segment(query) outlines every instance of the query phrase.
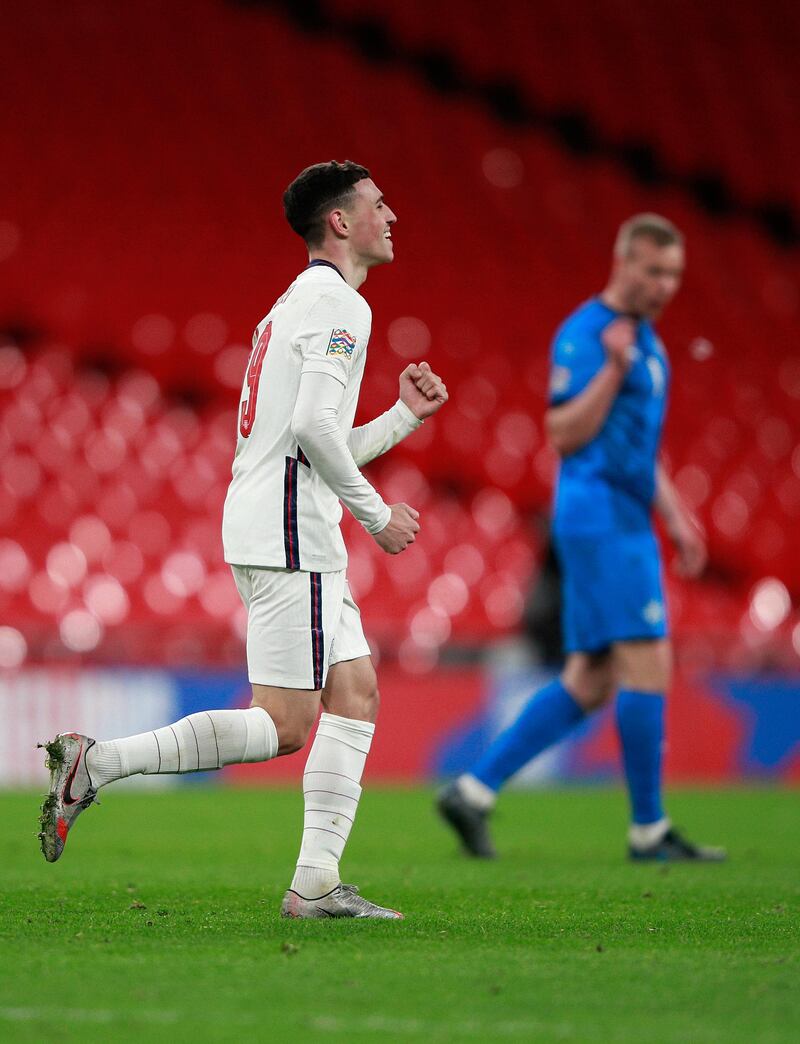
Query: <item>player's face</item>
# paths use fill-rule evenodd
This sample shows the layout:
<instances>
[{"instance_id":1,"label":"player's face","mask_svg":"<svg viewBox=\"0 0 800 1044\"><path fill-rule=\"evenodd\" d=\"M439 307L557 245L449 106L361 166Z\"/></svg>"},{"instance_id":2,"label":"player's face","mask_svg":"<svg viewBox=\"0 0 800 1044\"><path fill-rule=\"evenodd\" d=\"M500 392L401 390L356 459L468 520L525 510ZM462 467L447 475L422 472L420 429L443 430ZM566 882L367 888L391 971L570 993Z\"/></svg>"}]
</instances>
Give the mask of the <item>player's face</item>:
<instances>
[{"instance_id":1,"label":"player's face","mask_svg":"<svg viewBox=\"0 0 800 1044\"><path fill-rule=\"evenodd\" d=\"M680 287L685 265L684 249L678 244L660 246L646 237L633 239L628 256L620 261L618 271L621 282L622 293L626 300L626 310L634 314L649 318L656 318L671 300Z\"/></svg>"},{"instance_id":2,"label":"player's face","mask_svg":"<svg viewBox=\"0 0 800 1044\"><path fill-rule=\"evenodd\" d=\"M392 226L397 220L396 216L384 201L382 194L371 179L363 179L354 185L355 197L347 209L347 215L350 226L350 244L360 261L369 267L393 261L393 245L391 237Z\"/></svg>"}]
</instances>

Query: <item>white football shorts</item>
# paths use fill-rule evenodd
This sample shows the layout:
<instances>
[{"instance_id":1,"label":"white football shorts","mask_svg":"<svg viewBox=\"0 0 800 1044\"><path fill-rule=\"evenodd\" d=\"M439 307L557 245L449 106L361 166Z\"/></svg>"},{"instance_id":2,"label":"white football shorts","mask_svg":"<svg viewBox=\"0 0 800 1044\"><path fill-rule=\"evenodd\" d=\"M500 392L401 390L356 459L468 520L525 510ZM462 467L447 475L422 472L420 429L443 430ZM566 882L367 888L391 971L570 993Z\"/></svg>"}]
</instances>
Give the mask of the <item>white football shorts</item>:
<instances>
[{"instance_id":1,"label":"white football shorts","mask_svg":"<svg viewBox=\"0 0 800 1044\"><path fill-rule=\"evenodd\" d=\"M329 667L338 662L370 655L370 649L362 629L360 610L353 599L344 570L323 573L233 565L232 570L235 582L248 613L247 639L246 644L249 679L251 683L318 691L324 687Z\"/></svg>"}]
</instances>

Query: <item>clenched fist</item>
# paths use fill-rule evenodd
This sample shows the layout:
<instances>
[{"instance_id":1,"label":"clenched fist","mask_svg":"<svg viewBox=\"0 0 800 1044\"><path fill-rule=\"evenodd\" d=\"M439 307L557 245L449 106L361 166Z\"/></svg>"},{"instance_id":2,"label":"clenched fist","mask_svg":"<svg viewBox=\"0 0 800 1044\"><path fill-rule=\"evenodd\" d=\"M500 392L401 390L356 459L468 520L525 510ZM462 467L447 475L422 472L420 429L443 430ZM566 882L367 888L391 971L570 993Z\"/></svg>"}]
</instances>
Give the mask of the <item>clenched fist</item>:
<instances>
[{"instance_id":1,"label":"clenched fist","mask_svg":"<svg viewBox=\"0 0 800 1044\"><path fill-rule=\"evenodd\" d=\"M448 399L447 389L441 378L432 371L428 363L423 361L419 365L411 364L401 373L399 383L400 399L421 421L437 412Z\"/></svg>"},{"instance_id":2,"label":"clenched fist","mask_svg":"<svg viewBox=\"0 0 800 1044\"><path fill-rule=\"evenodd\" d=\"M632 319L625 317L620 317L611 322L602 332L601 339L610 361L620 368L623 373L627 372L632 362L636 339L636 324Z\"/></svg>"},{"instance_id":3,"label":"clenched fist","mask_svg":"<svg viewBox=\"0 0 800 1044\"><path fill-rule=\"evenodd\" d=\"M390 554L397 554L403 551L409 544L413 543L420 528L418 521L419 513L414 509L403 503L390 505L391 515L390 520L386 527L372 537L384 551Z\"/></svg>"}]
</instances>

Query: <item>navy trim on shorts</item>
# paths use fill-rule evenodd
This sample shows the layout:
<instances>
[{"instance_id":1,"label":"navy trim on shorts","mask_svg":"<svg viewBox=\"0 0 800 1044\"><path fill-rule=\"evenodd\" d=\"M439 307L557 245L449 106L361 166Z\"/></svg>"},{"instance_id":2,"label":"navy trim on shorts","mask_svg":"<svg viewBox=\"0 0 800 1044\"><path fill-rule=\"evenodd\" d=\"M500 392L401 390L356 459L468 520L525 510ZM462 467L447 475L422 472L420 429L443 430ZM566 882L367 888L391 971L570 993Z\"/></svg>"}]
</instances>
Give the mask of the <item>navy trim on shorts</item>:
<instances>
[{"instance_id":1,"label":"navy trim on shorts","mask_svg":"<svg viewBox=\"0 0 800 1044\"><path fill-rule=\"evenodd\" d=\"M297 517L297 478L298 460L293 457L285 457L284 493L283 517L284 531L284 542L286 569L300 570L300 564Z\"/></svg>"},{"instance_id":2,"label":"navy trim on shorts","mask_svg":"<svg viewBox=\"0 0 800 1044\"><path fill-rule=\"evenodd\" d=\"M324 639L322 609L322 574L311 572L310 577L311 631L312 645L313 687L316 691L322 688L323 680L324 648Z\"/></svg>"},{"instance_id":3,"label":"navy trim on shorts","mask_svg":"<svg viewBox=\"0 0 800 1044\"><path fill-rule=\"evenodd\" d=\"M298 446L297 459L300 463L309 468L311 467L310 463L308 459L304 453L301 447Z\"/></svg>"}]
</instances>

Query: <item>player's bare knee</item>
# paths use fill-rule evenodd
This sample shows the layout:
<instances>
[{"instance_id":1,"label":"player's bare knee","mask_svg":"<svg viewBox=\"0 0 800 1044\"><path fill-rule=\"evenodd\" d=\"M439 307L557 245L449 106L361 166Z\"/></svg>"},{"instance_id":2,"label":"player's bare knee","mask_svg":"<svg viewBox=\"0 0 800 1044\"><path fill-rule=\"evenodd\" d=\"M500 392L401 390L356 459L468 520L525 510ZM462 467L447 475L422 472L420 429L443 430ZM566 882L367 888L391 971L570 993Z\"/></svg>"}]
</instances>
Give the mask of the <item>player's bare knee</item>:
<instances>
[{"instance_id":1,"label":"player's bare knee","mask_svg":"<svg viewBox=\"0 0 800 1044\"><path fill-rule=\"evenodd\" d=\"M346 690L337 689L330 693L323 693L322 702L326 712L347 718L375 723L380 702L380 694L376 685Z\"/></svg>"},{"instance_id":2,"label":"player's bare knee","mask_svg":"<svg viewBox=\"0 0 800 1044\"><path fill-rule=\"evenodd\" d=\"M598 710L610 700L614 691L612 685L600 685L594 684L586 687L583 691L580 696L575 696L576 700L587 714Z\"/></svg>"},{"instance_id":3,"label":"player's bare knee","mask_svg":"<svg viewBox=\"0 0 800 1044\"><path fill-rule=\"evenodd\" d=\"M369 657L362 657L351 661L345 661L335 664L329 672L326 685L321 694L322 703L326 712L347 718L375 723L380 700L375 669Z\"/></svg>"},{"instance_id":4,"label":"player's bare knee","mask_svg":"<svg viewBox=\"0 0 800 1044\"><path fill-rule=\"evenodd\" d=\"M582 679L581 684L574 689L567 687L569 692L585 713L591 713L599 709L607 703L612 697L614 690L611 684L594 678Z\"/></svg>"},{"instance_id":5,"label":"player's bare knee","mask_svg":"<svg viewBox=\"0 0 800 1044\"><path fill-rule=\"evenodd\" d=\"M293 723L278 730L279 747L278 748L278 756L282 756L297 752L305 746L309 737L311 731L310 726L306 727Z\"/></svg>"},{"instance_id":6,"label":"player's bare knee","mask_svg":"<svg viewBox=\"0 0 800 1044\"><path fill-rule=\"evenodd\" d=\"M304 747L307 742L316 718L316 707L312 714L305 708L298 707L283 715L275 722L279 743L279 755L284 755L296 752Z\"/></svg>"},{"instance_id":7,"label":"player's bare knee","mask_svg":"<svg viewBox=\"0 0 800 1044\"><path fill-rule=\"evenodd\" d=\"M288 689L272 686L253 684L253 692L251 706L258 706L265 710L273 721L279 742L278 755L285 755L301 749L306 743L317 716L319 705L319 695L316 691Z\"/></svg>"},{"instance_id":8,"label":"player's bare knee","mask_svg":"<svg viewBox=\"0 0 800 1044\"><path fill-rule=\"evenodd\" d=\"M672 650L670 642L664 639L654 641L632 642L620 643L615 649L615 662L619 684L621 688L637 691L659 693L665 692L670 686L672 667Z\"/></svg>"},{"instance_id":9,"label":"player's bare knee","mask_svg":"<svg viewBox=\"0 0 800 1044\"><path fill-rule=\"evenodd\" d=\"M609 701L613 694L614 689L610 658L607 653L595 654L578 653L569 656L562 677L562 683L575 701L587 714L595 711Z\"/></svg>"},{"instance_id":10,"label":"player's bare knee","mask_svg":"<svg viewBox=\"0 0 800 1044\"><path fill-rule=\"evenodd\" d=\"M375 722L377 716L378 710L380 703L380 694L376 683L370 687L366 688L360 695L361 712L358 716L360 720Z\"/></svg>"}]
</instances>

